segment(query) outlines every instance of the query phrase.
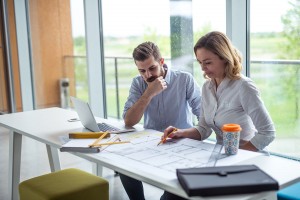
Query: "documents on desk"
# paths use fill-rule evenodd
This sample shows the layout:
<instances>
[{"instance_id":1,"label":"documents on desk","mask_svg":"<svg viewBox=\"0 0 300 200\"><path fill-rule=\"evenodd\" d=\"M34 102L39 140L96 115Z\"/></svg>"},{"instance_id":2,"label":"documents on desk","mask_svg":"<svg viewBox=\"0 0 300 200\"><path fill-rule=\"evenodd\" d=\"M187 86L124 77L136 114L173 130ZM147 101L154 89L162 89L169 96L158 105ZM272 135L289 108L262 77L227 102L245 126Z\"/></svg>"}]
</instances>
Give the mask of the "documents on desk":
<instances>
[{"instance_id":1,"label":"documents on desk","mask_svg":"<svg viewBox=\"0 0 300 200\"><path fill-rule=\"evenodd\" d=\"M152 174L156 174L166 179L177 179L176 174L176 169L180 168L201 167L205 167L210 159L211 154L214 149L215 143L208 141L200 141L186 138L174 140L170 139L164 144L157 146L158 143L161 139L162 133L157 131L145 129L144 131L119 135L122 140L128 140L131 142L127 144L109 146L95 156L118 160L118 162L128 166L133 169L148 171L151 170ZM227 157L223 156L218 160L217 165L231 165L257 156L261 156L261 154L242 150L241 149L237 155Z\"/></svg>"},{"instance_id":2,"label":"documents on desk","mask_svg":"<svg viewBox=\"0 0 300 200\"><path fill-rule=\"evenodd\" d=\"M101 148L103 149L106 147L101 147L101 145L113 144L116 143L113 141L118 140L119 140L119 136L118 138L117 134L110 134L108 133L105 135L101 134L100 133L100 137L97 140L93 139L72 139L64 144L62 146L60 149L61 152L72 152L91 153L97 153L101 151ZM99 144L98 143L99 139L101 139L101 143ZM107 134L110 137L106 137ZM94 143L97 142L97 144Z\"/></svg>"}]
</instances>

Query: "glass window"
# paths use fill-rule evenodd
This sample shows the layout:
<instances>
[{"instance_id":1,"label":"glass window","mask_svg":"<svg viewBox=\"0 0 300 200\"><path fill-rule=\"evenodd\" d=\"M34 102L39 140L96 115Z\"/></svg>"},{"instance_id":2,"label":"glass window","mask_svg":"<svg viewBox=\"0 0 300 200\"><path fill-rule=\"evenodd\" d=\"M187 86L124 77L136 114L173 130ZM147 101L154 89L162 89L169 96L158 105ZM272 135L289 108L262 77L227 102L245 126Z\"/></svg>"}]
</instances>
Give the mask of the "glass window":
<instances>
[{"instance_id":1,"label":"glass window","mask_svg":"<svg viewBox=\"0 0 300 200\"><path fill-rule=\"evenodd\" d=\"M206 1L198 0L194 0L193 3L193 18L194 44L197 42L200 37L211 31L220 31L226 33L226 1L214 0ZM205 79L203 77L201 69L198 62L197 63L195 58L194 63L194 69L193 73L200 86L204 83Z\"/></svg>"},{"instance_id":2,"label":"glass window","mask_svg":"<svg viewBox=\"0 0 300 200\"><path fill-rule=\"evenodd\" d=\"M300 26L299 22L300 18L300 0L282 1L274 2L270 0L251 0L250 23L250 55L251 59L250 66L250 76L256 83L261 92L261 95L268 110L275 124L277 137L273 143L271 143L269 150L273 152L287 155L300 157L300 106L300 53L299 36Z\"/></svg>"},{"instance_id":3,"label":"glass window","mask_svg":"<svg viewBox=\"0 0 300 200\"><path fill-rule=\"evenodd\" d=\"M146 1L132 0L125 1L119 0L102 0L105 65L107 104L108 117L114 117L121 118L124 105L127 98L132 78L139 74L132 59L132 50L139 44L146 41L150 41L154 42L158 45L165 60L168 66L174 68L188 71L194 74L196 79L201 85L204 81L199 65L195 61L193 50L194 43L205 33L212 30L219 30L225 32L226 22L225 10L226 10L225 1L220 1L216 0L210 1L193 0L187 1L151 0Z\"/></svg>"},{"instance_id":4,"label":"glass window","mask_svg":"<svg viewBox=\"0 0 300 200\"><path fill-rule=\"evenodd\" d=\"M73 45L73 55L65 58L65 63L71 62L64 67L71 73L74 73L73 78L71 76L71 85L73 85L73 95L88 102L89 98L88 87L88 73L87 75L88 66L87 68L86 50L85 23L84 12L84 0L70 0L71 6L71 17ZM71 67L74 66L74 68Z\"/></svg>"}]
</instances>

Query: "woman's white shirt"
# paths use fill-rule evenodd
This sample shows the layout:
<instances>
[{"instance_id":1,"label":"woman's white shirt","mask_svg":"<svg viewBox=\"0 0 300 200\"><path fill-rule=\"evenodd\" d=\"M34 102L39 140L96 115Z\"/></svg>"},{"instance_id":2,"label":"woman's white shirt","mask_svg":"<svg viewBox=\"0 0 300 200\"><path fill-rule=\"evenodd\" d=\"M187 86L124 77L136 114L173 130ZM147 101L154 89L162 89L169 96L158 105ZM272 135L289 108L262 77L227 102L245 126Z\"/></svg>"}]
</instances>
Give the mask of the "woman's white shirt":
<instances>
[{"instance_id":1,"label":"woman's white shirt","mask_svg":"<svg viewBox=\"0 0 300 200\"><path fill-rule=\"evenodd\" d=\"M240 137L241 140L251 141L251 142L257 149L262 150L274 140L275 136L275 128L271 118L261 98L258 90L251 79L243 76L237 80L232 80L225 78L217 88L214 80L207 80L202 87L202 100L201 107L202 111L198 126L196 127L201 135L201 139L203 140L209 137L213 130L216 134L216 138L218 142L223 142L221 127L222 129L223 124L234 123L239 124L242 129Z\"/></svg>"}]
</instances>

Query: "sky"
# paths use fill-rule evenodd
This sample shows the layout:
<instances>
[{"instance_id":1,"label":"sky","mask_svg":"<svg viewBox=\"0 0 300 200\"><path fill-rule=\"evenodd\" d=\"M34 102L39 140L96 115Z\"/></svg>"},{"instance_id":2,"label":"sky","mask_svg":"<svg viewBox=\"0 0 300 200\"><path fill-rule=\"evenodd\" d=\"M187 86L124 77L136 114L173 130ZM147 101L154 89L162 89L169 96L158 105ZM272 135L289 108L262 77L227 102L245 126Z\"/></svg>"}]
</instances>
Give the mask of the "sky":
<instances>
[{"instance_id":1,"label":"sky","mask_svg":"<svg viewBox=\"0 0 300 200\"><path fill-rule=\"evenodd\" d=\"M158 34L169 35L170 31L169 18L170 14L179 14L187 16L192 14L194 30L198 30L206 24L210 23L213 29L216 30L225 31L226 27L225 21L226 13L225 15L226 1L224 0L193 0L192 3L185 1L178 3L173 3L179 1L174 1L170 4L170 0L102 0L103 14L103 23L104 35L117 36L127 36L144 34L147 27L152 27ZM250 0L250 28L251 32L276 32L282 30L281 17L290 7L287 0ZM73 35L75 37L80 35L84 35L84 23L83 0L71 0L71 4ZM170 13L170 5L172 9Z\"/></svg>"}]
</instances>

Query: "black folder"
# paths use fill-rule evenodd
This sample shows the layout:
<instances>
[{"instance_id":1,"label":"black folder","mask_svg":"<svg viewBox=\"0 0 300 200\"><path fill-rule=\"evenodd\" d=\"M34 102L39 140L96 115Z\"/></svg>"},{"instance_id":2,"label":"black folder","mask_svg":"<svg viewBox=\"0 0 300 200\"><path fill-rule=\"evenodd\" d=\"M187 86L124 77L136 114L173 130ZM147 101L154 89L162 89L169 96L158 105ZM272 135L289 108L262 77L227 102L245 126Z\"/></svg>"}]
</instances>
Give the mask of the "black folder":
<instances>
[{"instance_id":1,"label":"black folder","mask_svg":"<svg viewBox=\"0 0 300 200\"><path fill-rule=\"evenodd\" d=\"M255 193L265 191L276 190L280 189L279 188L278 182L258 167L254 165L237 165L233 166L210 167L196 168L176 169L178 179L183 189L184 189L188 196L213 196L235 194Z\"/></svg>"}]
</instances>

